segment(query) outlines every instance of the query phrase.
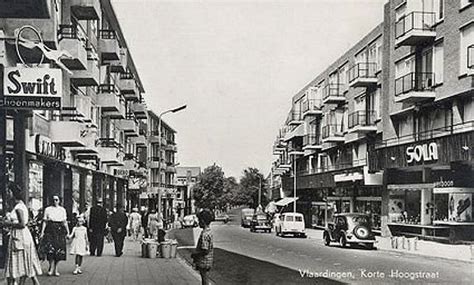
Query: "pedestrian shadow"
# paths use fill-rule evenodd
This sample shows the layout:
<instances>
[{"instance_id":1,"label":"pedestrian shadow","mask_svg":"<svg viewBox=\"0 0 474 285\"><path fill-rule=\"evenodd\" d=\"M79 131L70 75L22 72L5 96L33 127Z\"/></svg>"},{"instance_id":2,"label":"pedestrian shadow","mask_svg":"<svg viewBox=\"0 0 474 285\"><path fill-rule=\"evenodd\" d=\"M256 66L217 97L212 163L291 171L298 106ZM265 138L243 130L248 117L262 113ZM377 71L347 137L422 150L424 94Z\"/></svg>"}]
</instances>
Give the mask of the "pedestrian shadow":
<instances>
[{"instance_id":1,"label":"pedestrian shadow","mask_svg":"<svg viewBox=\"0 0 474 285\"><path fill-rule=\"evenodd\" d=\"M214 248L214 261L212 270L210 272L210 278L216 284L348 284L340 281L322 277L302 277L300 272L289 268L236 253L219 248ZM189 249L179 249L178 252L181 257L185 259L188 263L192 264L192 260L190 256L193 250ZM311 268L310 263L307 268Z\"/></svg>"}]
</instances>

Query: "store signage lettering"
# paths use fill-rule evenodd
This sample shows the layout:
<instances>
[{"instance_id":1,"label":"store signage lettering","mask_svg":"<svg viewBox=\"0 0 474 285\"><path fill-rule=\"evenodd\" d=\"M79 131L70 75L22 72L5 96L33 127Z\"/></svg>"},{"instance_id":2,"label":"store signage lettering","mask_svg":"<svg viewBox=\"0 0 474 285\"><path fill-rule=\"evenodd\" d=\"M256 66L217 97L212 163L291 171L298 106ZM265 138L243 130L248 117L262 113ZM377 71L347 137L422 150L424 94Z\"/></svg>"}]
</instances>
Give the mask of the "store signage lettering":
<instances>
[{"instance_id":1,"label":"store signage lettering","mask_svg":"<svg viewBox=\"0 0 474 285\"><path fill-rule=\"evenodd\" d=\"M406 148L407 161L410 165L410 163L423 161L424 162L434 161L438 160L438 147L436 143L432 141L432 143L413 146L411 146Z\"/></svg>"},{"instance_id":2,"label":"store signage lettering","mask_svg":"<svg viewBox=\"0 0 474 285\"><path fill-rule=\"evenodd\" d=\"M12 68L5 68L4 79L4 100L0 103L0 107L18 109L41 109L52 110L61 108L62 86L62 70L59 69L45 68L10 67Z\"/></svg>"},{"instance_id":3,"label":"store signage lettering","mask_svg":"<svg viewBox=\"0 0 474 285\"><path fill-rule=\"evenodd\" d=\"M119 176L126 177L130 176L128 175L130 174L128 169L115 169L114 171L114 175Z\"/></svg>"},{"instance_id":4,"label":"store signage lettering","mask_svg":"<svg viewBox=\"0 0 474 285\"><path fill-rule=\"evenodd\" d=\"M42 155L60 160L65 160L66 156L65 149L58 145L53 143L42 136L38 134L35 138L35 152Z\"/></svg>"}]
</instances>

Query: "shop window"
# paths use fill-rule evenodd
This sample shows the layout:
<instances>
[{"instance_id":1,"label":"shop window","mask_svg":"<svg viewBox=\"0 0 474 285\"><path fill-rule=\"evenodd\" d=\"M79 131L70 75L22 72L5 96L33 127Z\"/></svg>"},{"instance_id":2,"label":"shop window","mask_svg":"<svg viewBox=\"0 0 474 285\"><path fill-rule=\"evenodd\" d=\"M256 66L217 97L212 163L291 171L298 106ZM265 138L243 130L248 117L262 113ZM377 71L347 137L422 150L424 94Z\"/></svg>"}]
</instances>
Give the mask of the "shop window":
<instances>
[{"instance_id":1,"label":"shop window","mask_svg":"<svg viewBox=\"0 0 474 285\"><path fill-rule=\"evenodd\" d=\"M34 161L30 161L29 166L29 174L28 179L29 187L29 194L28 192L29 197L28 206L31 210L34 216L38 214L43 205L43 165L40 163Z\"/></svg>"},{"instance_id":2,"label":"shop window","mask_svg":"<svg viewBox=\"0 0 474 285\"><path fill-rule=\"evenodd\" d=\"M389 221L393 223L420 224L421 210L420 202L421 200L421 191L417 190L390 190L389 205Z\"/></svg>"}]
</instances>

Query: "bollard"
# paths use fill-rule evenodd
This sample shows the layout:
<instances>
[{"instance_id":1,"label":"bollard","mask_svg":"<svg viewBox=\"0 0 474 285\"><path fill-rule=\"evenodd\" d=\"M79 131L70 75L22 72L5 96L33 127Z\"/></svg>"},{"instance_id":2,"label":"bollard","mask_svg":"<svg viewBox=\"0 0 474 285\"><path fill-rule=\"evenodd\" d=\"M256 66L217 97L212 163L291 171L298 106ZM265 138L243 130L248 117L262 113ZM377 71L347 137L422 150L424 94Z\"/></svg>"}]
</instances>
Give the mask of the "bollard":
<instances>
[{"instance_id":1,"label":"bollard","mask_svg":"<svg viewBox=\"0 0 474 285\"><path fill-rule=\"evenodd\" d=\"M391 239L391 245L392 249L398 249L398 238L396 237L392 237L394 236L390 237Z\"/></svg>"}]
</instances>

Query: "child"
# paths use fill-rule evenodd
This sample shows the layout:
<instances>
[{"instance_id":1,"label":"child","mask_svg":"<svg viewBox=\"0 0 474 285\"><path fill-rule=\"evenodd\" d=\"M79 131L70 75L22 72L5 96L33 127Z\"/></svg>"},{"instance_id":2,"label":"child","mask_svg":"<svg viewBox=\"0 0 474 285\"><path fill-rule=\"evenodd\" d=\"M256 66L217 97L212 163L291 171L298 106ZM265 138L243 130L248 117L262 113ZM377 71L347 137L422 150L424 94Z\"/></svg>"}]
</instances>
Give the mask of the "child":
<instances>
[{"instance_id":1,"label":"child","mask_svg":"<svg viewBox=\"0 0 474 285\"><path fill-rule=\"evenodd\" d=\"M76 254L75 258L76 266L75 270L73 272L74 275L82 273L81 268L82 263L84 254L85 256L89 250L88 246L87 229L84 225L85 221L84 217L82 215L78 217L77 225L73 228L72 232L68 238L72 238L71 249L70 254Z\"/></svg>"},{"instance_id":2,"label":"child","mask_svg":"<svg viewBox=\"0 0 474 285\"><path fill-rule=\"evenodd\" d=\"M202 280L202 285L209 285L209 279L208 275L213 263L213 237L212 233L210 229L210 224L213 219L213 213L209 210L205 209L197 214L199 221L199 226L203 229L199 238L195 253L191 254L197 269L200 273Z\"/></svg>"}]
</instances>

